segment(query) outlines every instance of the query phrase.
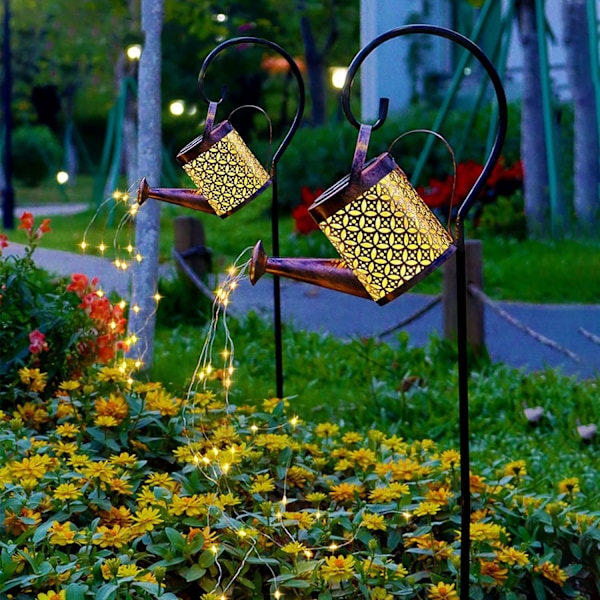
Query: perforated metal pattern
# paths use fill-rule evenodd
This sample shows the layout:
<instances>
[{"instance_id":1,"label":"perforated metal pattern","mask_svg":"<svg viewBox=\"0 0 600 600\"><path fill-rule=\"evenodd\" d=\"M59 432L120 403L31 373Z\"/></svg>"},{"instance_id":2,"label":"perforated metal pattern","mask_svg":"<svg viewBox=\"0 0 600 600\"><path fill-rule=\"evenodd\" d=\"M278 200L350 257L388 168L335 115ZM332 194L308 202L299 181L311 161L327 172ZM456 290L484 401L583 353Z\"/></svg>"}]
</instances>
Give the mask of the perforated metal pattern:
<instances>
[{"instance_id":1,"label":"perforated metal pattern","mask_svg":"<svg viewBox=\"0 0 600 600\"><path fill-rule=\"evenodd\" d=\"M417 193L401 170L395 169L347 205L320 223L320 227L374 300L381 299L418 275L449 249L453 242L452 238Z\"/></svg>"},{"instance_id":2,"label":"perforated metal pattern","mask_svg":"<svg viewBox=\"0 0 600 600\"><path fill-rule=\"evenodd\" d=\"M215 211L220 216L230 212L247 200L252 197L268 183L270 179L268 174L234 129L207 150L183 166L183 168Z\"/></svg>"}]
</instances>

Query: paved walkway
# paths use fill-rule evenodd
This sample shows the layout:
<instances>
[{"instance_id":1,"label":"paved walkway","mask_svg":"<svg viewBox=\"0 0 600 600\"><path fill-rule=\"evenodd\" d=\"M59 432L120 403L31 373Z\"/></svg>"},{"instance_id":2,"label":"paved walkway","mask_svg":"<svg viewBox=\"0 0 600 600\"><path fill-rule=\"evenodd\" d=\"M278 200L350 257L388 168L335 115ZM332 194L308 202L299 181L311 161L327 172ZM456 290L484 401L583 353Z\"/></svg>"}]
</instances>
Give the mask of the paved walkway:
<instances>
[{"instance_id":1,"label":"paved walkway","mask_svg":"<svg viewBox=\"0 0 600 600\"><path fill-rule=\"evenodd\" d=\"M485 323L486 341L491 358L516 367L539 369L546 366L559 367L565 374L587 377L600 376L600 346L580 332L582 328L600 337L600 305L534 305L502 301L499 305L513 317L535 331L574 353L580 360L576 361L565 354L543 344L506 321L494 311L486 308ZM289 280L281 279L282 319L304 330L327 332L345 339L354 336L376 336L393 327L424 306L432 299L428 296L409 293L382 307L370 301ZM128 297L130 285L129 275L118 271L108 260L91 256L38 248L34 255L36 262L44 268L65 274L81 271L90 277L98 276L104 289L116 289L122 297ZM253 287L244 279L232 297L231 312L241 314L251 310L266 316L272 316L273 299L272 285L269 277L265 276ZM442 308L438 306L403 329L410 335L411 345L423 345L433 333L442 334ZM18 246L11 244L5 253L22 251ZM393 341L393 334L383 339Z\"/></svg>"}]
</instances>

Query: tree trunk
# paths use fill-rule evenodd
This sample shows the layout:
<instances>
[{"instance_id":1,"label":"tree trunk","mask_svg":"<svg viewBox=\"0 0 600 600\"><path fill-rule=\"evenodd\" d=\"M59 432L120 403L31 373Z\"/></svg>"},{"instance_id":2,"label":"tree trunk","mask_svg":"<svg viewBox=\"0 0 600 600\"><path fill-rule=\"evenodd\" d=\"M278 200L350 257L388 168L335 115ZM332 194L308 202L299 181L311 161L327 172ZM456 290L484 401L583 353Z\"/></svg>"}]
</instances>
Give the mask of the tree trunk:
<instances>
[{"instance_id":1,"label":"tree trunk","mask_svg":"<svg viewBox=\"0 0 600 600\"><path fill-rule=\"evenodd\" d=\"M312 105L312 126L327 124L327 83L325 57L337 39L338 33L335 12L335 3L333 3L329 25L329 32L321 50L318 49L317 44L311 23L305 12L306 8L306 0L299 0L298 7L300 14L300 28L304 49L308 79L308 84Z\"/></svg>"},{"instance_id":2,"label":"tree trunk","mask_svg":"<svg viewBox=\"0 0 600 600\"><path fill-rule=\"evenodd\" d=\"M138 82L138 131L138 177L145 176L151 185L159 186L160 182L161 166L161 33L164 14L164 0L141 0L141 25L145 38L144 46L139 65ZM148 199L136 216L136 249L142 256L142 261L133 269L133 287L131 304L139 306L139 312L130 309L129 329L131 333L136 335L138 340L131 350L134 357L143 361L145 369L151 367L153 359L153 350L156 316L158 273L160 206L156 200Z\"/></svg>"},{"instance_id":3,"label":"tree trunk","mask_svg":"<svg viewBox=\"0 0 600 600\"><path fill-rule=\"evenodd\" d=\"M599 204L599 177L600 179L598 128L595 91L591 75L592 71L591 51L590 44L586 5L586 0L564 0L563 5L564 40L567 63L567 68L574 108L574 209L579 231L583 234L589 234L597 230L600 215Z\"/></svg>"},{"instance_id":4,"label":"tree trunk","mask_svg":"<svg viewBox=\"0 0 600 600\"><path fill-rule=\"evenodd\" d=\"M518 25L523 52L523 84L521 138L521 155L524 167L525 178L524 183L525 211L529 236L539 237L549 230L548 224L549 210L549 182L543 114L542 90L536 16L535 0L520 0L517 6Z\"/></svg>"}]
</instances>

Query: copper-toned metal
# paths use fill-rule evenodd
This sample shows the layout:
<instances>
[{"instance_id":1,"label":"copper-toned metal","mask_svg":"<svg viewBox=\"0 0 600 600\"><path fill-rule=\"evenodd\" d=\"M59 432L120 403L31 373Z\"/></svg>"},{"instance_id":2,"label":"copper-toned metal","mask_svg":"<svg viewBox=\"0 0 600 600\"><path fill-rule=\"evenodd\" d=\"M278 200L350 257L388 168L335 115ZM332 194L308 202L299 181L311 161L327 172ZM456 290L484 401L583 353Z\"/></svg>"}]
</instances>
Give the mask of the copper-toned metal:
<instances>
[{"instance_id":1,"label":"copper-toned metal","mask_svg":"<svg viewBox=\"0 0 600 600\"><path fill-rule=\"evenodd\" d=\"M209 214L215 214L215 211L206 198L202 196L198 190L178 188L150 188L145 177L141 179L138 189L137 201L140 206L149 198L151 198Z\"/></svg>"},{"instance_id":2,"label":"copper-toned metal","mask_svg":"<svg viewBox=\"0 0 600 600\"><path fill-rule=\"evenodd\" d=\"M254 247L249 272L250 281L254 285L266 273L291 279L302 282L364 298L371 299L369 294L355 276L351 269L347 268L341 259L309 258L298 258L268 257L260 240Z\"/></svg>"}]
</instances>

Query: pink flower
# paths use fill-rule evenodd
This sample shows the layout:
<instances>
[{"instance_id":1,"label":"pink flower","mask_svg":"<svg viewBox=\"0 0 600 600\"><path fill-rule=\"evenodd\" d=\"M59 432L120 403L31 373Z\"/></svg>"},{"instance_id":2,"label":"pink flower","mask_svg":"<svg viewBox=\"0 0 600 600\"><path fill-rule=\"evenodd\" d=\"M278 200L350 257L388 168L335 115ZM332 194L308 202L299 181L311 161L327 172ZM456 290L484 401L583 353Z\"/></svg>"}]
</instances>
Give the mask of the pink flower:
<instances>
[{"instance_id":1,"label":"pink flower","mask_svg":"<svg viewBox=\"0 0 600 600\"><path fill-rule=\"evenodd\" d=\"M33 354L37 354L43 351L47 351L49 349L43 333L36 329L29 334L29 338L30 342L29 351Z\"/></svg>"}]
</instances>

